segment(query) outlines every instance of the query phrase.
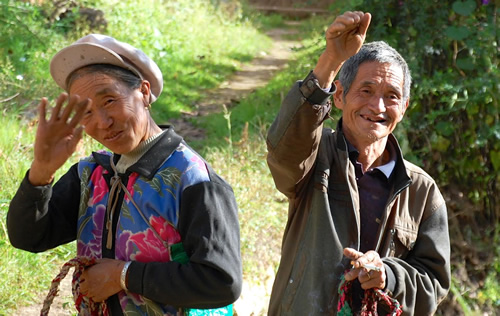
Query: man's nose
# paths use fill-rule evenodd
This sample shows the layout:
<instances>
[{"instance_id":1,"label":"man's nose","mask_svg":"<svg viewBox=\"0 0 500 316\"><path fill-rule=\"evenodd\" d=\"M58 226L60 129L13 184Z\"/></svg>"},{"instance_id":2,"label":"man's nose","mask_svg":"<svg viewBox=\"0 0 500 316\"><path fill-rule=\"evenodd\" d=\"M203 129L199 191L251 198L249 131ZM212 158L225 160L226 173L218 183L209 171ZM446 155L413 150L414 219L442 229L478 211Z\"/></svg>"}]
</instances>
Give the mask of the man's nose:
<instances>
[{"instance_id":1,"label":"man's nose","mask_svg":"<svg viewBox=\"0 0 500 316\"><path fill-rule=\"evenodd\" d=\"M386 111L385 99L384 96L380 95L375 95L371 97L370 104L369 104L371 109L376 113L382 113Z\"/></svg>"}]
</instances>

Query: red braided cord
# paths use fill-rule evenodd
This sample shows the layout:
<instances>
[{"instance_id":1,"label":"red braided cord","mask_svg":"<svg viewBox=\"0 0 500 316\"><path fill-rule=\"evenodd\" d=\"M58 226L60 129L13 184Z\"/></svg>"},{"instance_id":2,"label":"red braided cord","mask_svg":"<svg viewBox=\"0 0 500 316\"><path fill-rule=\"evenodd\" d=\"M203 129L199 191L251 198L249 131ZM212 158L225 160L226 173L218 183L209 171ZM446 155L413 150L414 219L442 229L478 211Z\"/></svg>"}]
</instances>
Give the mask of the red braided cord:
<instances>
[{"instance_id":1,"label":"red braided cord","mask_svg":"<svg viewBox=\"0 0 500 316\"><path fill-rule=\"evenodd\" d=\"M363 291L365 292L361 308L361 316L378 316L377 309L378 301L381 301L390 307L391 311L387 316L399 316L402 314L402 310L401 306L397 300L390 297L387 293L382 290L377 288L378 289L370 289ZM339 299L337 311L341 315L352 315L351 307L352 303L352 299L350 294L352 282L346 281L344 275L350 270L347 270L341 278L338 291L339 295Z\"/></svg>"},{"instance_id":2,"label":"red braided cord","mask_svg":"<svg viewBox=\"0 0 500 316\"><path fill-rule=\"evenodd\" d=\"M95 303L90 298L83 295L80 291L79 279L85 267L95 264L96 260L92 258L82 257L75 257L64 264L59 273L53 280L51 284L51 287L44 301L40 316L47 316L49 312L52 303L55 297L58 293L58 288L60 283L66 276L71 268L74 268L72 284L72 290L76 308L80 315L98 316L100 315L105 316L109 315L106 304L104 303Z\"/></svg>"}]
</instances>

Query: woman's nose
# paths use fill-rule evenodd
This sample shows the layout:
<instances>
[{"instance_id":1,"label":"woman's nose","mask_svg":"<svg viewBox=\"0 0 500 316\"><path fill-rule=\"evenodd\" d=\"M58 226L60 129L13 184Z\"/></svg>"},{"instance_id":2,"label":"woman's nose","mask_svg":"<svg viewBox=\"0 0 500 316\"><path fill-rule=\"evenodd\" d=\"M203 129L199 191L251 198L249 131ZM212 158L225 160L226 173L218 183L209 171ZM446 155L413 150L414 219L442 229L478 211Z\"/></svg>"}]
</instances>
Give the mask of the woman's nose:
<instances>
[{"instance_id":1,"label":"woman's nose","mask_svg":"<svg viewBox=\"0 0 500 316\"><path fill-rule=\"evenodd\" d=\"M101 110L103 109L99 110L96 116L97 123L96 121L96 123L98 128L103 129L109 128L112 125L113 121L112 117L109 114L106 110Z\"/></svg>"}]
</instances>

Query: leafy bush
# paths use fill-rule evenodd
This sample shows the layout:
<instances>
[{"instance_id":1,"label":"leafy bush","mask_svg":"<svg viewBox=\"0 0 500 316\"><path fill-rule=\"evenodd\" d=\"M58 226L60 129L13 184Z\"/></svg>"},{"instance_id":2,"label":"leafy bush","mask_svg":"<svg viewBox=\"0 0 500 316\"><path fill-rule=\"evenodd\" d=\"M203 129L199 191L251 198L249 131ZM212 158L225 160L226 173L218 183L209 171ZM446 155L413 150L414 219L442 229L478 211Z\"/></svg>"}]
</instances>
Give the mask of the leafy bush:
<instances>
[{"instance_id":1,"label":"leafy bush","mask_svg":"<svg viewBox=\"0 0 500 316\"><path fill-rule=\"evenodd\" d=\"M500 307L498 296L477 304L474 296L481 296L483 280L488 279L490 286L500 287L499 283L491 283L491 276L497 275L492 267L500 261L498 249L490 249L490 240L498 240L498 224L500 217L499 195L500 171L500 124L499 107L500 73L498 69L499 44L497 19L499 2L465 0L461 1L383 1L367 0L356 9L374 13L368 40L384 40L399 50L409 63L414 79L410 108L403 123L403 129L399 134L406 134L407 157L420 165L437 180L448 201L455 283L459 285L442 309L451 311L453 298L463 294L463 298L474 309L482 306L483 312Z\"/></svg>"}]
</instances>

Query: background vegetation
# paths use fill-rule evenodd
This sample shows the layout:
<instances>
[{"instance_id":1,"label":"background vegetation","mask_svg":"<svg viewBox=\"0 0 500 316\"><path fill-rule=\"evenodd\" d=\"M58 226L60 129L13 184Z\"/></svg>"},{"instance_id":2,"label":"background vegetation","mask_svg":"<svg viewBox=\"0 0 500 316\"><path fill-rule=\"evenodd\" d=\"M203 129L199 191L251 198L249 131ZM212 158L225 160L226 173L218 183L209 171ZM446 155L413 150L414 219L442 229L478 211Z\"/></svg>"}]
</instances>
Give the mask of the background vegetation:
<instances>
[{"instance_id":1,"label":"background vegetation","mask_svg":"<svg viewBox=\"0 0 500 316\"><path fill-rule=\"evenodd\" d=\"M166 118L177 116L183 111L190 111L194 102L200 98L205 90L216 86L229 74L270 44L270 40L259 32L244 14L238 2L219 3L201 0L144 1L39 1L40 5L32 5L24 1L0 0L0 173L0 214L1 220L0 240L0 315L11 314L16 306L32 303L34 299L44 295L61 264L74 256L74 245L70 244L42 254L31 254L14 249L9 244L4 220L9 202L16 190L20 180L30 165L36 120L36 105L43 95L53 100L61 91L50 79L49 64L51 57L60 49L89 32L104 33L139 47L155 60L163 72L165 84L162 96L154 105L154 112L158 123L165 123ZM97 147L90 138L85 138L81 148L67 166Z\"/></svg>"},{"instance_id":2,"label":"background vegetation","mask_svg":"<svg viewBox=\"0 0 500 316\"><path fill-rule=\"evenodd\" d=\"M367 0L363 1L337 1L330 8L332 16L347 9L373 12L373 19L368 40L385 40L398 49L408 61L414 77L411 106L397 133L408 159L422 166L438 181L449 206L450 232L452 238L453 274L452 292L440 308L441 315L484 314L494 315L500 311L500 207L498 203L500 174L500 122L498 101L500 84L498 67L499 47L498 20L499 4L492 1L423 1ZM0 79L0 173L0 217L5 218L8 204L31 161L33 136L34 105L41 96L55 97L60 91L49 79L48 62L57 50L90 31L104 32L140 47L157 61L165 76L165 91L154 106L155 119L160 122L183 111L189 111L205 90L216 86L226 76L270 43L258 30L267 25L279 25L284 18L258 16L237 1L173 0L141 2L140 7L133 1L69 1L69 10L58 9L51 3L35 6L12 0L0 0ZM287 203L274 187L265 162L265 134L284 95L295 80L303 78L312 67L324 46L323 33L332 17L315 17L302 22L300 37L304 39L296 54L297 60L264 87L243 100L229 112L198 119L194 122L207 130L208 139L193 144L234 187L240 209L245 280L256 283L263 282L276 269ZM74 255L72 244L41 254L35 255L12 249L6 236L5 221L1 221L0 240L0 313L8 313L17 305L28 303L45 291L60 264ZM86 138L82 149L74 156L75 160L97 145ZM81 8L100 9L89 16Z\"/></svg>"}]
</instances>

